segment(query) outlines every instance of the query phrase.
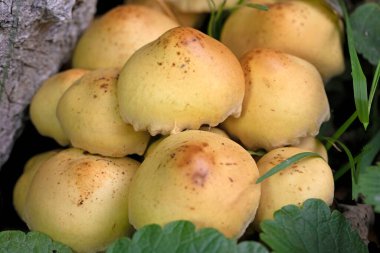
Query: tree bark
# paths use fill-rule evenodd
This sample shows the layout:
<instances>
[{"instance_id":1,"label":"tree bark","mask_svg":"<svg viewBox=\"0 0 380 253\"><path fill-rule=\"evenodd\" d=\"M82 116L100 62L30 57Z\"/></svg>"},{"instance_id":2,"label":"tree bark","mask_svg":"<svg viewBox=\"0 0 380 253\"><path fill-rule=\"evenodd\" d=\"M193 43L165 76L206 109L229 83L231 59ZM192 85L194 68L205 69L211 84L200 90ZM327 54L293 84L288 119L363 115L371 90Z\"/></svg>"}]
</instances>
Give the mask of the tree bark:
<instances>
[{"instance_id":1,"label":"tree bark","mask_svg":"<svg viewBox=\"0 0 380 253\"><path fill-rule=\"evenodd\" d=\"M61 68L63 64L68 62L77 39L93 18L96 10L96 0L0 0L0 169L7 160L16 139L22 131L23 122L27 117L27 108L33 95L41 83Z\"/></svg>"}]
</instances>

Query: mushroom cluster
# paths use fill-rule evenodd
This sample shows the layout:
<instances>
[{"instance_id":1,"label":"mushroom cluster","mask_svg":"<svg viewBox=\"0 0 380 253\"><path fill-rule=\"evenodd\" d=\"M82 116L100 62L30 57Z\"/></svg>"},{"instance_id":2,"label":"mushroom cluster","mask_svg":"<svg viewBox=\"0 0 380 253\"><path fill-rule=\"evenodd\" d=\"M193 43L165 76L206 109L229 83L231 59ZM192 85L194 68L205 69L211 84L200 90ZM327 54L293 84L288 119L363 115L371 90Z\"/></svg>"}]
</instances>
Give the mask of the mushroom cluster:
<instances>
[{"instance_id":1,"label":"mushroom cluster","mask_svg":"<svg viewBox=\"0 0 380 253\"><path fill-rule=\"evenodd\" d=\"M195 27L183 26L176 15L190 15L207 12L207 1L165 1L145 1L127 1L94 20L80 39L73 53L72 68L58 73L44 82L33 98L30 107L31 120L40 134L55 139L62 148L37 155L29 160L14 189L14 207L31 230L41 231L70 246L77 252L96 252L104 249L114 240L148 224L155 223L162 225L175 220L189 220L199 227L214 227L230 238L240 238L250 225L259 230L260 221L273 218L273 212L287 204L301 205L307 198L319 198L331 205L334 192L334 183L325 148L317 138L321 125L330 118L329 102L325 90L325 81L343 71L341 36L342 30L339 18L322 1L272 0L253 1L267 6L268 12L241 6L229 16L224 24L220 41L211 37ZM307 151L315 152L315 156L298 161L287 168L258 184L257 179L275 166L295 155ZM310 27L318 23L318 38L309 39ZM265 151L262 157L253 157L250 151ZM167 8L174 11L175 15L168 15ZM226 6L233 6L233 1L228 1Z\"/></svg>"}]
</instances>

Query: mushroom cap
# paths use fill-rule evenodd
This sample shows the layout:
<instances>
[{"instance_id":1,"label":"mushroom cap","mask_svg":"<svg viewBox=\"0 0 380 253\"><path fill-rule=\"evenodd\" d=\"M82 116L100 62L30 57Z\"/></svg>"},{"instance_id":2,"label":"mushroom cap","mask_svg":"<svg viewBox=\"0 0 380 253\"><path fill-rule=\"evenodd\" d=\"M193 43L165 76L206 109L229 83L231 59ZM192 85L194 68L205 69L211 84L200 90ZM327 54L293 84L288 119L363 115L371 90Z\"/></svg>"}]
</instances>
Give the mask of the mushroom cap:
<instances>
[{"instance_id":1,"label":"mushroom cap","mask_svg":"<svg viewBox=\"0 0 380 253\"><path fill-rule=\"evenodd\" d=\"M91 153L114 157L122 157L129 154L143 154L151 137L147 132L141 131L135 131L132 126L126 123L121 119L117 102L116 87L118 72L116 69L99 69L91 71L85 75L67 90L60 100L57 109L57 115L61 125L66 135L69 139L73 147L81 148Z\"/></svg>"},{"instance_id":2,"label":"mushroom cap","mask_svg":"<svg viewBox=\"0 0 380 253\"><path fill-rule=\"evenodd\" d=\"M217 127L213 127L203 126L198 130L206 131L218 134L224 137L229 138L230 138L226 132L224 130Z\"/></svg>"},{"instance_id":3,"label":"mushroom cap","mask_svg":"<svg viewBox=\"0 0 380 253\"><path fill-rule=\"evenodd\" d=\"M23 173L21 175L18 179L14 187L13 192L13 204L15 209L21 218L24 219L24 215L23 215L25 203L30 186L35 174L43 163L58 152L58 150L49 151L45 152L35 155L29 159L24 167Z\"/></svg>"},{"instance_id":4,"label":"mushroom cap","mask_svg":"<svg viewBox=\"0 0 380 253\"><path fill-rule=\"evenodd\" d=\"M214 133L200 130L189 130L165 137L151 153L145 158L131 182L129 200L129 214L130 222L136 229L153 222L162 225L172 221L183 219L192 221L198 228L205 227L214 227L228 237L239 237L253 220L260 197L260 185L255 183L258 177L258 171L254 160L245 149L230 139Z\"/></svg>"},{"instance_id":5,"label":"mushroom cap","mask_svg":"<svg viewBox=\"0 0 380 253\"><path fill-rule=\"evenodd\" d=\"M306 199L313 198L317 198L322 200L331 206L334 195L334 181L332 171L326 161L319 157L307 157L291 165L285 169L273 175L261 182L261 197L260 202L254 222L257 229L261 221L268 219L273 219L274 212L286 205L291 204L301 206ZM278 164L288 158L302 152L306 152L306 150L294 147L283 147L271 151L264 155L257 163L259 170L261 176Z\"/></svg>"},{"instance_id":6,"label":"mushroom cap","mask_svg":"<svg viewBox=\"0 0 380 253\"><path fill-rule=\"evenodd\" d=\"M79 69L70 69L56 74L44 81L32 98L29 110L30 118L34 126L41 135L53 138L57 142L64 147L70 143L67 137L64 133L58 120L56 114L56 109L58 102L65 91L77 80L84 74L88 71L87 70Z\"/></svg>"},{"instance_id":7,"label":"mushroom cap","mask_svg":"<svg viewBox=\"0 0 380 253\"><path fill-rule=\"evenodd\" d=\"M169 136L161 136L149 144L144 155L144 157L148 156L158 145L161 141L168 137ZM214 127L210 127L202 126L199 130L211 132L217 134L218 134L224 137L229 138L229 137L225 131L219 128Z\"/></svg>"},{"instance_id":8,"label":"mushroom cap","mask_svg":"<svg viewBox=\"0 0 380 253\"><path fill-rule=\"evenodd\" d=\"M164 0L167 2L171 4L177 8L178 9L184 12L190 12L197 13L201 12L208 13L210 12L210 7L208 3L208 0ZM226 0L225 7L230 7L235 5L237 1L235 0ZM224 0L213 0L215 4L216 7L220 6Z\"/></svg>"},{"instance_id":9,"label":"mushroom cap","mask_svg":"<svg viewBox=\"0 0 380 253\"><path fill-rule=\"evenodd\" d=\"M300 142L294 147L302 148L302 149L317 153L327 162L328 162L328 153L325 147L322 143L323 142L319 141L316 137L312 137L308 136L310 137L305 137L300 139Z\"/></svg>"},{"instance_id":10,"label":"mushroom cap","mask_svg":"<svg viewBox=\"0 0 380 253\"><path fill-rule=\"evenodd\" d=\"M121 5L112 9L96 20L88 27L76 45L74 52L72 65L75 67L91 69L104 68L121 68L130 56L140 47L156 39L163 33L173 27L179 26L179 24L160 12L141 5Z\"/></svg>"},{"instance_id":11,"label":"mushroom cap","mask_svg":"<svg viewBox=\"0 0 380 253\"><path fill-rule=\"evenodd\" d=\"M128 221L128 190L131 179L140 164L129 158L110 158L92 155L78 149L70 148L56 154L42 164L33 178L25 204L24 213L25 221L30 229L45 233L53 239L69 246L77 252L96 252L103 249L113 241L125 235L130 228Z\"/></svg>"},{"instance_id":12,"label":"mushroom cap","mask_svg":"<svg viewBox=\"0 0 380 253\"><path fill-rule=\"evenodd\" d=\"M121 70L118 82L118 97L121 116L123 120L133 125L135 130L149 130L150 135L176 133L185 129L199 129L201 125L215 126L231 115L240 116L242 102L244 94L244 75L239 62L229 49L213 38L197 30L187 27L178 27L170 30L154 41L136 51L130 58Z\"/></svg>"},{"instance_id":13,"label":"mushroom cap","mask_svg":"<svg viewBox=\"0 0 380 253\"><path fill-rule=\"evenodd\" d=\"M146 6L154 9L163 13L177 22L180 26L184 26L197 27L201 26L206 17L206 13L196 12L183 11L181 10L169 1L146 0L124 0L124 3L129 4L138 4Z\"/></svg>"},{"instance_id":14,"label":"mushroom cap","mask_svg":"<svg viewBox=\"0 0 380 253\"><path fill-rule=\"evenodd\" d=\"M322 122L327 121L330 116L329 105L323 82L320 75L314 66L302 59L285 53L269 49L255 49L243 56L241 62L246 77L246 88L241 117L237 118L229 118L221 124L229 134L238 138L248 148L254 150L262 148L268 150L287 145L296 145L303 136L314 136L318 134Z\"/></svg>"},{"instance_id":15,"label":"mushroom cap","mask_svg":"<svg viewBox=\"0 0 380 253\"><path fill-rule=\"evenodd\" d=\"M244 7L237 10L228 17L223 27L221 37L221 41L231 49L239 58L245 53L254 48L265 47L280 50L304 59L315 65L325 81L332 77L341 73L344 71L344 57L342 43L343 39L343 26L337 14L323 1L318 0L302 1L297 0L295 1L290 0L284 1L254 0L255 3L268 5L269 11L263 11L252 8Z\"/></svg>"}]
</instances>

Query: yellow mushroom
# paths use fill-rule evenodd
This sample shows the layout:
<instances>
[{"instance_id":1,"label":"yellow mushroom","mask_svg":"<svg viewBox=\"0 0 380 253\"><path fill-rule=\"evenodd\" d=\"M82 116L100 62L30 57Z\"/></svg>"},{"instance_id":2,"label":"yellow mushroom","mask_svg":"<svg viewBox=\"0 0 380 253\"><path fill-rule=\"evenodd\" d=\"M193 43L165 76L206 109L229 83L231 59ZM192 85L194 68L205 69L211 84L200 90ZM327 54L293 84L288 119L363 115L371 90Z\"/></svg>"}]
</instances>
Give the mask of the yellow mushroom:
<instances>
[{"instance_id":1,"label":"yellow mushroom","mask_svg":"<svg viewBox=\"0 0 380 253\"><path fill-rule=\"evenodd\" d=\"M57 107L57 116L62 127L72 146L83 149L91 153L114 157L122 157L129 154L143 154L151 137L147 132L141 131L135 131L132 126L124 122L120 117L116 91L116 84L118 76L118 71L114 69L97 69L89 72L67 90L60 100Z\"/></svg>"},{"instance_id":2,"label":"yellow mushroom","mask_svg":"<svg viewBox=\"0 0 380 253\"><path fill-rule=\"evenodd\" d=\"M215 127L209 127L203 126L198 130L206 131L218 134L224 137L229 138L229 137L225 131L219 128ZM144 157L148 156L158 145L161 141L165 139L168 136L162 136L158 138L151 143L150 143L145 152Z\"/></svg>"},{"instance_id":3,"label":"yellow mushroom","mask_svg":"<svg viewBox=\"0 0 380 253\"><path fill-rule=\"evenodd\" d=\"M328 161L328 154L326 149L324 145L315 137L305 137L300 139L300 143L299 144L293 146L300 148L313 152L318 153L327 163Z\"/></svg>"},{"instance_id":4,"label":"yellow mushroom","mask_svg":"<svg viewBox=\"0 0 380 253\"><path fill-rule=\"evenodd\" d=\"M45 233L55 240L63 243L71 247L77 252L98 252L115 240L128 234L130 227L128 220L128 190L131 179L140 164L129 158L110 158L88 154L82 150L71 148L57 153L41 164L30 185L28 194L26 198L23 212L23 219L31 230L38 231Z\"/></svg>"},{"instance_id":5,"label":"yellow mushroom","mask_svg":"<svg viewBox=\"0 0 380 253\"><path fill-rule=\"evenodd\" d=\"M49 151L35 155L28 160L21 175L18 179L14 187L13 194L13 204L19 216L24 220L24 215L23 215L25 203L29 190L30 185L32 184L34 176L44 162L54 155L60 151L54 149L53 151Z\"/></svg>"},{"instance_id":6,"label":"yellow mushroom","mask_svg":"<svg viewBox=\"0 0 380 253\"><path fill-rule=\"evenodd\" d=\"M237 118L229 118L221 124L229 134L236 137L248 148L252 150L263 149L269 150L287 145L297 145L302 137L318 135L322 123L330 118L329 104L322 79L315 67L303 59L281 52L269 49L254 49L242 57L241 62L246 77L246 89L241 117Z\"/></svg>"},{"instance_id":7,"label":"yellow mushroom","mask_svg":"<svg viewBox=\"0 0 380 253\"><path fill-rule=\"evenodd\" d=\"M121 68L132 54L140 47L158 38L161 34L174 27L179 26L179 24L160 12L144 6L138 5L121 5L112 9L96 20L90 25L79 40L74 51L72 65L75 67L91 69L104 68Z\"/></svg>"},{"instance_id":8,"label":"yellow mushroom","mask_svg":"<svg viewBox=\"0 0 380 253\"><path fill-rule=\"evenodd\" d=\"M285 169L273 175L261 182L261 197L260 202L254 222L256 228L258 228L261 221L268 219L273 219L273 213L284 206L290 204L301 206L304 201L310 198L317 198L326 202L326 204L331 205L334 197L334 183L332 171L330 167L325 160L319 157L308 157L294 163ZM306 150L294 147L283 147L271 151L264 155L257 163L261 177L263 175L276 165L292 156L306 151Z\"/></svg>"},{"instance_id":9,"label":"yellow mushroom","mask_svg":"<svg viewBox=\"0 0 380 253\"><path fill-rule=\"evenodd\" d=\"M202 13L203 12L207 13L210 12L210 8L209 1L207 0L164 0L167 2L171 4L180 10L184 12ZM231 7L235 5L237 1L235 0L226 0L225 2L225 6L226 8ZM220 6L224 0L213 0L214 3L216 7Z\"/></svg>"},{"instance_id":10,"label":"yellow mushroom","mask_svg":"<svg viewBox=\"0 0 380 253\"><path fill-rule=\"evenodd\" d=\"M40 87L32 98L29 110L30 117L33 124L41 135L53 138L57 142L64 147L69 144L69 140L63 131L56 115L56 110L58 102L66 90L76 81L88 71L81 69L70 69L56 74L46 80Z\"/></svg>"},{"instance_id":11,"label":"yellow mushroom","mask_svg":"<svg viewBox=\"0 0 380 253\"><path fill-rule=\"evenodd\" d=\"M136 228L140 228L145 225L153 223L163 225L171 221L183 219L192 221L198 228L205 227L214 227L228 237L237 238L242 235L248 225L254 218L260 197L260 185L255 183L258 177L258 171L255 162L246 150L230 139L211 132L196 130L189 130L165 137L144 160L133 178L130 186L129 205L129 213L130 223Z\"/></svg>"},{"instance_id":12,"label":"yellow mushroom","mask_svg":"<svg viewBox=\"0 0 380 253\"><path fill-rule=\"evenodd\" d=\"M206 12L200 12L184 11L179 9L174 4L169 1L165 0L125 0L124 3L129 4L137 4L146 6L154 9L163 13L177 22L181 26L189 26L195 28L201 26L204 21L206 17Z\"/></svg>"},{"instance_id":13,"label":"yellow mushroom","mask_svg":"<svg viewBox=\"0 0 380 253\"><path fill-rule=\"evenodd\" d=\"M239 57L250 50L256 48L265 47L283 51L304 59L315 65L325 81L343 72L344 68L344 56L342 46L343 36L343 28L342 23L338 15L333 12L329 6L323 0L307 0L309 1L295 0L278 1L268 0L255 0L254 3L263 4L268 6L268 11L263 11L248 7L240 8L227 18L222 31L221 37L221 41L226 45Z\"/></svg>"},{"instance_id":14,"label":"yellow mushroom","mask_svg":"<svg viewBox=\"0 0 380 253\"><path fill-rule=\"evenodd\" d=\"M199 31L188 27L180 27L171 29L156 40L137 50L130 58L120 72L117 91L121 116L125 122L132 124L135 130L148 130L151 135L177 133L185 129L198 129L203 125L215 126L231 115L236 117L240 115L242 102L244 94L244 75L238 60L222 43Z\"/></svg>"}]
</instances>

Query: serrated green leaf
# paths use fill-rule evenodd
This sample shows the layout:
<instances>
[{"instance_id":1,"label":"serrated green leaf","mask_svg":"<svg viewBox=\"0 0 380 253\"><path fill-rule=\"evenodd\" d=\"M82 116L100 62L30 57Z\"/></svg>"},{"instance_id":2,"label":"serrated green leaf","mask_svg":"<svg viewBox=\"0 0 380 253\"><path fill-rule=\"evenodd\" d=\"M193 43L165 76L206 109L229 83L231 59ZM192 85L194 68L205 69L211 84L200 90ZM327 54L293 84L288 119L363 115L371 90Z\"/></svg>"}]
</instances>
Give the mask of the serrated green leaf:
<instances>
[{"instance_id":1,"label":"serrated green leaf","mask_svg":"<svg viewBox=\"0 0 380 253\"><path fill-rule=\"evenodd\" d=\"M210 253L268 253L268 250L262 245L257 242L250 241L239 244L232 240L227 238L222 234L216 230L211 228L204 228L197 231L192 223L188 221L176 221L166 225L162 228L156 224L148 225L140 229L133 235L132 239L126 238L119 239L115 242L107 249L107 253L201 253L205 252Z\"/></svg>"},{"instance_id":2,"label":"serrated green leaf","mask_svg":"<svg viewBox=\"0 0 380 253\"><path fill-rule=\"evenodd\" d=\"M46 235L38 232L30 232L26 234L21 231L2 231L0 234L0 253L23 253L27 252L34 253L53 253L51 252L60 253L74 253L69 247L62 244L54 241Z\"/></svg>"},{"instance_id":3,"label":"serrated green leaf","mask_svg":"<svg viewBox=\"0 0 380 253\"><path fill-rule=\"evenodd\" d=\"M352 13L350 17L353 31L353 36L355 41L355 45L358 52L371 63L375 65L379 62L380 58L380 18L380 4L376 3L365 3L360 6Z\"/></svg>"},{"instance_id":4,"label":"serrated green leaf","mask_svg":"<svg viewBox=\"0 0 380 253\"><path fill-rule=\"evenodd\" d=\"M364 196L364 201L366 204L373 205L374 207L375 212L380 212L380 183L379 185L380 179L380 165L376 165L378 166L373 166L367 167L362 169L359 176L358 185L358 192L362 193Z\"/></svg>"},{"instance_id":5,"label":"serrated green leaf","mask_svg":"<svg viewBox=\"0 0 380 253\"><path fill-rule=\"evenodd\" d=\"M258 243L253 243L248 241L244 241L244 242L239 243L237 248L237 252L235 253L268 253L268 250L262 245Z\"/></svg>"},{"instance_id":6,"label":"serrated green leaf","mask_svg":"<svg viewBox=\"0 0 380 253\"><path fill-rule=\"evenodd\" d=\"M274 252L281 253L286 253L290 252L295 253L364 253L369 252L366 246L341 213L337 211L330 212L330 210L326 203L318 199L310 199L305 201L301 208L294 205L288 205L275 212L274 216L274 220L266 220L261 223L262 232L259 238L268 245Z\"/></svg>"}]
</instances>

